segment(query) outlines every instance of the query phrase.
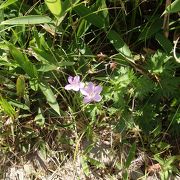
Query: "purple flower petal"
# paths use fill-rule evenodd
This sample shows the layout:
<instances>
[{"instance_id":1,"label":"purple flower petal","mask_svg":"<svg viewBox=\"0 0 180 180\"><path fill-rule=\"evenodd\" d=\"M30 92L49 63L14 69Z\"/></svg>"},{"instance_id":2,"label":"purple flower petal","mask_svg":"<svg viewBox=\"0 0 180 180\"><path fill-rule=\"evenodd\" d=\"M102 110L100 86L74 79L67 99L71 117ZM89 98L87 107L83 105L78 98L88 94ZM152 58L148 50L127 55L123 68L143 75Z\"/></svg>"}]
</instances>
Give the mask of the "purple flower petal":
<instances>
[{"instance_id":1,"label":"purple flower petal","mask_svg":"<svg viewBox=\"0 0 180 180\"><path fill-rule=\"evenodd\" d=\"M80 92L83 94L81 95L88 96L89 93L87 92L87 88L82 88L81 87Z\"/></svg>"},{"instance_id":2,"label":"purple flower petal","mask_svg":"<svg viewBox=\"0 0 180 180\"><path fill-rule=\"evenodd\" d=\"M80 89L78 85L72 85L72 88L71 89L75 91L79 91L79 89Z\"/></svg>"},{"instance_id":3,"label":"purple flower petal","mask_svg":"<svg viewBox=\"0 0 180 180\"><path fill-rule=\"evenodd\" d=\"M72 89L72 85L70 84L69 84L65 86L66 91L67 90L71 90Z\"/></svg>"},{"instance_id":4,"label":"purple flower petal","mask_svg":"<svg viewBox=\"0 0 180 180\"><path fill-rule=\"evenodd\" d=\"M68 82L71 84L73 81L73 77L71 76L68 77Z\"/></svg>"},{"instance_id":5,"label":"purple flower petal","mask_svg":"<svg viewBox=\"0 0 180 180\"><path fill-rule=\"evenodd\" d=\"M94 93L100 94L102 90L102 87L100 86L96 86L94 90L96 92Z\"/></svg>"},{"instance_id":6,"label":"purple flower petal","mask_svg":"<svg viewBox=\"0 0 180 180\"><path fill-rule=\"evenodd\" d=\"M75 76L73 80L74 83L80 83L80 77L79 76Z\"/></svg>"},{"instance_id":7,"label":"purple flower petal","mask_svg":"<svg viewBox=\"0 0 180 180\"><path fill-rule=\"evenodd\" d=\"M96 102L100 102L102 98L99 94L96 94L93 98L94 101Z\"/></svg>"},{"instance_id":8,"label":"purple flower petal","mask_svg":"<svg viewBox=\"0 0 180 180\"><path fill-rule=\"evenodd\" d=\"M68 79L69 84L65 86L66 91L67 90L71 90L78 91L80 90L80 88L84 87L83 83L80 82L80 76L74 76L76 77L69 76Z\"/></svg>"},{"instance_id":9,"label":"purple flower petal","mask_svg":"<svg viewBox=\"0 0 180 180\"><path fill-rule=\"evenodd\" d=\"M91 102L93 100L91 99L90 98L86 96L85 98L84 96L83 103L85 103L86 104Z\"/></svg>"},{"instance_id":10,"label":"purple flower petal","mask_svg":"<svg viewBox=\"0 0 180 180\"><path fill-rule=\"evenodd\" d=\"M84 87L84 83L80 82L80 89L83 89Z\"/></svg>"},{"instance_id":11,"label":"purple flower petal","mask_svg":"<svg viewBox=\"0 0 180 180\"><path fill-rule=\"evenodd\" d=\"M102 87L100 86L96 86L91 82L89 82L87 86L81 89L80 88L81 93L85 96L83 100L84 103L89 103L95 101L93 102L97 102L101 101L102 97L101 98L100 94L102 90Z\"/></svg>"},{"instance_id":12,"label":"purple flower petal","mask_svg":"<svg viewBox=\"0 0 180 180\"><path fill-rule=\"evenodd\" d=\"M95 85L91 82L90 81L87 87L87 92L89 92L89 93L94 91L95 86L93 86Z\"/></svg>"}]
</instances>

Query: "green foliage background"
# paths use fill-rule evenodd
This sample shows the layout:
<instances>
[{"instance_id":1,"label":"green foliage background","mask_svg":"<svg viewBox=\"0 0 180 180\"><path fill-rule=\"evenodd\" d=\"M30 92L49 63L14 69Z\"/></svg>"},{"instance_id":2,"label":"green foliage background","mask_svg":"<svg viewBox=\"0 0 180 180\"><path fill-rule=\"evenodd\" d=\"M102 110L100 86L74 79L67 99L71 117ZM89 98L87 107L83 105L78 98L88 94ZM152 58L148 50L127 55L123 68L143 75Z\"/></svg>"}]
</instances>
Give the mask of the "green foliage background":
<instances>
[{"instance_id":1,"label":"green foliage background","mask_svg":"<svg viewBox=\"0 0 180 180\"><path fill-rule=\"evenodd\" d=\"M70 147L64 151L64 155L73 153L76 158L77 144L78 140L85 138L93 144L102 137L98 132L111 126L113 134L118 134L123 139L113 146L128 145L131 149L128 161L124 162L123 169L128 168L138 149L149 153L151 158L160 153L162 159L167 159L172 156L178 155L176 145L179 141L180 115L180 79L179 75L180 65L173 52L179 57L178 51L173 43L177 38L179 30L178 20L179 0L174 1L171 6L165 8L165 1L120 1L102 0L90 1L68 0L60 1L61 5L54 9L43 1L26 1L9 0L1 2L0 8L0 109L0 148L3 154L9 155L14 152L21 154L27 154L37 148L43 151L49 151L46 149L57 149L61 146L66 145ZM67 91L63 88L67 83L68 75L74 76L79 74L84 81L92 81L101 85L103 89L101 102L87 105L82 104L82 97L77 93ZM169 37L166 36L163 21L166 14L171 13L168 28ZM94 165L93 161L89 159L90 150L83 154L84 160ZM178 157L173 159L171 169L175 167ZM164 166L159 157L155 156L155 160ZM97 161L94 166L102 168ZM136 142L136 146L131 146L132 142ZM165 171L171 172L168 167Z\"/></svg>"}]
</instances>

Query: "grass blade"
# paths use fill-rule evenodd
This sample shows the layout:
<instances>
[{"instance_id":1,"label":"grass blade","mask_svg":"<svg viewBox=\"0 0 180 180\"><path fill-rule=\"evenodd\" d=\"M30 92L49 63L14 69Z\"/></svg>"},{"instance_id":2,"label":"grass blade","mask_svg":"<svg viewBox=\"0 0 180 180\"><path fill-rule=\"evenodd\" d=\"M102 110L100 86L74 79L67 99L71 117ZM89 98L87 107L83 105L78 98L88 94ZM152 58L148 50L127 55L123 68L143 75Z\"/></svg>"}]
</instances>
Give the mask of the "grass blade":
<instances>
[{"instance_id":1,"label":"grass blade","mask_svg":"<svg viewBox=\"0 0 180 180\"><path fill-rule=\"evenodd\" d=\"M0 9L3 9L14 3L18 1L19 0L8 0L6 1L0 5Z\"/></svg>"},{"instance_id":2,"label":"grass blade","mask_svg":"<svg viewBox=\"0 0 180 180\"><path fill-rule=\"evenodd\" d=\"M48 103L60 116L60 111L59 106L54 94L49 85L45 84L41 82L39 85L39 87L45 96Z\"/></svg>"}]
</instances>

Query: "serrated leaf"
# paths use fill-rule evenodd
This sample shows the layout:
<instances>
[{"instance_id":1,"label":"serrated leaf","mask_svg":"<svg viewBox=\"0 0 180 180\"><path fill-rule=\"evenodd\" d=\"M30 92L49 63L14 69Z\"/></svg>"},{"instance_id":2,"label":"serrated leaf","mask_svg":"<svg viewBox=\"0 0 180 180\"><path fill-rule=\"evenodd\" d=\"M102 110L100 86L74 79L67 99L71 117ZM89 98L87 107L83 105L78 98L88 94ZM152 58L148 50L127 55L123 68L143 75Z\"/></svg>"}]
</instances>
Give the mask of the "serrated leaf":
<instances>
[{"instance_id":1,"label":"serrated leaf","mask_svg":"<svg viewBox=\"0 0 180 180\"><path fill-rule=\"evenodd\" d=\"M159 51L157 51L151 58L149 62L148 63L149 67L151 71L152 72L156 74L159 74L163 72L164 70L164 63L166 63L170 58L171 57L167 56L168 55Z\"/></svg>"},{"instance_id":2,"label":"serrated leaf","mask_svg":"<svg viewBox=\"0 0 180 180\"><path fill-rule=\"evenodd\" d=\"M38 24L49 23L51 22L51 18L47 16L37 15L30 15L28 16L17 17L15 18L9 19L5 21L1 22L1 25L21 25L28 24L26 25L33 24Z\"/></svg>"},{"instance_id":3,"label":"serrated leaf","mask_svg":"<svg viewBox=\"0 0 180 180\"><path fill-rule=\"evenodd\" d=\"M39 87L44 95L45 95L47 101L50 106L60 115L60 111L58 103L53 92L48 84L45 84L41 82L40 84L39 82Z\"/></svg>"}]
</instances>

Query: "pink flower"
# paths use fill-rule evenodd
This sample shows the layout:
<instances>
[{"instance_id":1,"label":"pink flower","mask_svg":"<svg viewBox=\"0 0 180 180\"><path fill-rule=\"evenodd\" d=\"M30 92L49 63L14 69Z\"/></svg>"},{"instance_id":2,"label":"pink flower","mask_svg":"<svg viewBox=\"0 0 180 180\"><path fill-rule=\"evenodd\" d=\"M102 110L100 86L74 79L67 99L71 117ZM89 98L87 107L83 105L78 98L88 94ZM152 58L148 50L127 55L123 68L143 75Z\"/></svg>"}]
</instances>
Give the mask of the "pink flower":
<instances>
[{"instance_id":1,"label":"pink flower","mask_svg":"<svg viewBox=\"0 0 180 180\"><path fill-rule=\"evenodd\" d=\"M69 76L68 79L69 85L68 83L65 87L66 90L71 90L78 91L82 88L84 87L84 83L80 82L80 77L78 76L74 76L76 77Z\"/></svg>"},{"instance_id":2,"label":"pink flower","mask_svg":"<svg viewBox=\"0 0 180 180\"><path fill-rule=\"evenodd\" d=\"M98 85L99 86L95 86L92 82L88 82L90 83L85 87L81 89L80 88L81 93L85 96L83 100L84 103L97 102L101 101L102 97L101 98L100 94L102 90L102 87Z\"/></svg>"}]
</instances>

